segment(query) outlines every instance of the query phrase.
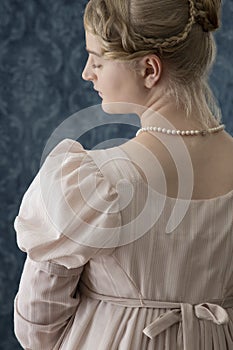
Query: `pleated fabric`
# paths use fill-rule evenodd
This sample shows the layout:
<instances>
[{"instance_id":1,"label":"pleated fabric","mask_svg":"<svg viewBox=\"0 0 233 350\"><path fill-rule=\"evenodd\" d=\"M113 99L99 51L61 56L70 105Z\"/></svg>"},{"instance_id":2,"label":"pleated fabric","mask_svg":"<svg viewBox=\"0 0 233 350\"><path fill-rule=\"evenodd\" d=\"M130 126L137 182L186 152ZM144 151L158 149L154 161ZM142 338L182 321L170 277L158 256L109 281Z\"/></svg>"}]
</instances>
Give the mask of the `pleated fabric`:
<instances>
[{"instance_id":1,"label":"pleated fabric","mask_svg":"<svg viewBox=\"0 0 233 350\"><path fill-rule=\"evenodd\" d=\"M148 187L137 168L120 147L115 147L105 150L85 150L80 143L67 139L59 143L49 155L23 197L19 212L14 222L19 248L27 253L26 259L14 305L15 334L24 349L41 350L176 350L233 350L233 190L227 194L211 199L195 200L177 199L165 196ZM166 230L169 219L174 228L169 234ZM170 219L175 207L175 215Z\"/></svg>"}]
</instances>

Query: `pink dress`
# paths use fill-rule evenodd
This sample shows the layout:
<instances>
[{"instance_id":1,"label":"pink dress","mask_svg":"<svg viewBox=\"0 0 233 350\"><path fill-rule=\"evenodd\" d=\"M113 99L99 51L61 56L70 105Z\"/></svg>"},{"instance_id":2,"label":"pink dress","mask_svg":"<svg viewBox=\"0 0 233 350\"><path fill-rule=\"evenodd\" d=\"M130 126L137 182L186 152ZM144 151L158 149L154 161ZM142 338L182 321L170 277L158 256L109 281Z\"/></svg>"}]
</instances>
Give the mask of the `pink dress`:
<instances>
[{"instance_id":1,"label":"pink dress","mask_svg":"<svg viewBox=\"0 0 233 350\"><path fill-rule=\"evenodd\" d=\"M80 143L66 138L57 145L49 155L23 197L19 212L14 222L19 248L28 253L14 305L15 334L24 349L43 350L233 350L233 191L216 198L190 201L183 218L169 234L166 229L176 199L157 194L150 197L150 190L134 165L119 146L103 150L85 150ZM180 199L181 206L176 210L181 211L186 199ZM175 223L176 215L171 223Z\"/></svg>"}]
</instances>

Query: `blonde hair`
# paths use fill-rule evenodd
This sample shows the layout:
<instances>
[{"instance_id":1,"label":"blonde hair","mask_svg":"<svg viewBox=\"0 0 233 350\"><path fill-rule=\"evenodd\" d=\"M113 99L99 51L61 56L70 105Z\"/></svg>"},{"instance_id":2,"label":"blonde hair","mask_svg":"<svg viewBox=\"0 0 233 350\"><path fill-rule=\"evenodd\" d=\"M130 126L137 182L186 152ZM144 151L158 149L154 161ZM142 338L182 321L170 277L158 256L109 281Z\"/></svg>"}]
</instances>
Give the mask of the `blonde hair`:
<instances>
[{"instance_id":1,"label":"blonde hair","mask_svg":"<svg viewBox=\"0 0 233 350\"><path fill-rule=\"evenodd\" d=\"M129 67L137 71L139 59L152 52L160 57L168 74L168 85L165 93L175 97L177 105L182 105L186 110L187 119L189 117L194 106L200 111L200 122L207 128L217 124L221 122L221 112L208 83L208 76L216 56L216 46L212 32L220 26L220 14L221 0L112 0L90 0L86 7L84 15L84 23L85 29L99 36L103 51L103 56L107 59L114 59L128 62Z\"/></svg>"}]
</instances>

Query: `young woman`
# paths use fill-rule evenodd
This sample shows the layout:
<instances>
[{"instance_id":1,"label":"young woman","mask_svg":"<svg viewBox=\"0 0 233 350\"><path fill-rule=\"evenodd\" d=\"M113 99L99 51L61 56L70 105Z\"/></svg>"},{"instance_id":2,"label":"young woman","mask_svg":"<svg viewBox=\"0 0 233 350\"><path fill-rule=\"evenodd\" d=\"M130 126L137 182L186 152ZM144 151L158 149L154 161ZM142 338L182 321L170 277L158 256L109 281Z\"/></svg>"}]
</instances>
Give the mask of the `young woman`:
<instances>
[{"instance_id":1,"label":"young woman","mask_svg":"<svg viewBox=\"0 0 233 350\"><path fill-rule=\"evenodd\" d=\"M80 143L67 139L58 144L49 155L25 195L15 222L18 244L27 256L18 292L15 299L15 333L24 349L105 350L227 350L233 349L233 218L233 139L224 129L219 111L207 83L208 73L215 56L215 45L212 32L219 27L220 0L130 0L91 0L86 7L84 19L89 56L82 78L91 81L101 97L103 109L108 112L134 112L140 117L141 127L134 138L117 147L101 150L85 150Z\"/></svg>"}]
</instances>

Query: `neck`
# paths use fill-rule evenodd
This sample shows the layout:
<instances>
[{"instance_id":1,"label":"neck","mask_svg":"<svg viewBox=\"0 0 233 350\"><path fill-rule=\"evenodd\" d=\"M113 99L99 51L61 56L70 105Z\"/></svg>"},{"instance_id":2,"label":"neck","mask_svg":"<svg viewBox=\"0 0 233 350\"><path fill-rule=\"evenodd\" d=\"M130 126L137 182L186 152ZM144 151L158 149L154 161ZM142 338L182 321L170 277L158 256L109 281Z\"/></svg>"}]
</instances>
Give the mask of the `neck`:
<instances>
[{"instance_id":1,"label":"neck","mask_svg":"<svg viewBox=\"0 0 233 350\"><path fill-rule=\"evenodd\" d=\"M139 115L141 123L141 127L154 126L158 126L170 129L205 129L204 125L200 122L200 114L197 108L195 111L194 108L188 118L186 112L182 107L177 107L175 100L171 97L168 98L164 95L161 96L157 96L156 101L150 101L147 103L148 109L143 113ZM213 126L217 125L216 120L215 123L213 117Z\"/></svg>"}]
</instances>

